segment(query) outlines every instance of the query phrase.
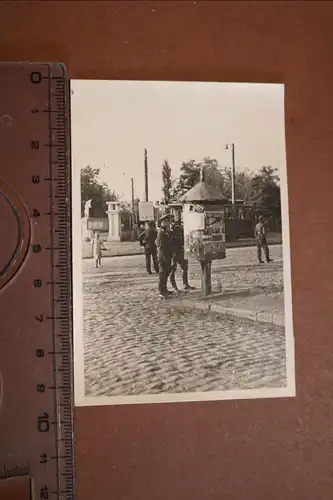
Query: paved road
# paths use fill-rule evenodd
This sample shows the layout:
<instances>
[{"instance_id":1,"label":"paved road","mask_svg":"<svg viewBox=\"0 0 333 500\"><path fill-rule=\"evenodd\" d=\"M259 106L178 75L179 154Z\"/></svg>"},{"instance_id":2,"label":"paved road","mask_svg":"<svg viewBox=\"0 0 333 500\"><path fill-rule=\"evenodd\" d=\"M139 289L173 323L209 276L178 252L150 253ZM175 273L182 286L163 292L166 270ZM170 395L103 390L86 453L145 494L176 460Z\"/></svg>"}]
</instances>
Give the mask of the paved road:
<instances>
[{"instance_id":1,"label":"paved road","mask_svg":"<svg viewBox=\"0 0 333 500\"><path fill-rule=\"evenodd\" d=\"M240 319L228 320L205 315L197 311L181 311L173 307L174 299L164 301L157 298L156 275L149 276L145 272L142 256L103 259L103 269L95 269L91 260L83 261L84 275L84 310L85 330L84 334L86 395L121 395L154 394L164 392L186 392L239 389L251 389L281 387L286 384L285 347L284 328L252 322ZM283 286L282 271L281 246L272 247L273 264L260 266L256 264L255 250L247 248L228 250L228 259L214 266L214 275L219 276L224 285L229 287L247 284L266 288ZM192 276L196 277L200 274L197 266L191 266Z\"/></svg>"}]
</instances>

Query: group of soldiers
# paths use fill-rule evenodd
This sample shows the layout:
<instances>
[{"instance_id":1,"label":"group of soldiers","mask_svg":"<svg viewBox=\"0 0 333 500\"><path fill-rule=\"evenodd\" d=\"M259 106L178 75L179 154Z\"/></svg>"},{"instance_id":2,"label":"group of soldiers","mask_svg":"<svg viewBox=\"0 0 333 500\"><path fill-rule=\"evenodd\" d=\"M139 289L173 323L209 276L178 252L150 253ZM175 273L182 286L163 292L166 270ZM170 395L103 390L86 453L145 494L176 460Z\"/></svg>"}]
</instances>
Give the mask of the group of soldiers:
<instances>
[{"instance_id":1,"label":"group of soldiers","mask_svg":"<svg viewBox=\"0 0 333 500\"><path fill-rule=\"evenodd\" d=\"M144 247L146 267L148 274L153 274L151 268L151 263L153 263L154 270L159 276L158 291L161 298L167 298L174 293L168 290L168 278L172 287L175 292L179 292L175 277L178 265L179 265L182 271L182 277L184 290L192 290L196 288L188 284L188 261L185 257L184 250L184 233L181 223L173 218L167 213L160 218L160 227L158 232L154 221L147 222L144 230L140 233L139 238L140 245ZM259 216L254 232L257 248L257 257L260 264L264 263L262 256L263 250L267 264L272 262L267 241L267 231L265 221L263 216ZM93 255L96 267L101 267L102 250L106 250L98 232L92 242Z\"/></svg>"},{"instance_id":2,"label":"group of soldiers","mask_svg":"<svg viewBox=\"0 0 333 500\"><path fill-rule=\"evenodd\" d=\"M151 221L146 224L146 227L139 236L140 245L144 247L145 253L146 269L148 274L152 274L151 265L151 261L153 261L154 270L159 276L158 290L160 298L167 298L174 293L168 289L168 278L174 291L179 292L175 277L178 265L182 270L182 278L185 291L196 289L188 283L188 261L185 257L184 252L184 242L183 229L180 223L167 214L161 217L159 230L157 231L155 223Z\"/></svg>"},{"instance_id":3,"label":"group of soldiers","mask_svg":"<svg viewBox=\"0 0 333 500\"><path fill-rule=\"evenodd\" d=\"M160 218L160 227L158 232L154 221L148 222L145 228L139 236L140 245L144 247L145 253L146 269L148 274L152 274L151 265L152 260L154 269L159 276L159 281L158 290L161 298L166 298L174 293L169 291L167 285L169 279L173 290L179 292L175 277L178 264L182 270L182 275L184 290L191 290L195 288L188 284L188 261L185 257L184 252L184 235L181 223L167 214ZM262 251L264 252L265 258L267 263L272 262L267 241L267 230L264 218L261 214L256 225L254 233L257 247L257 256L259 264L263 264Z\"/></svg>"}]
</instances>

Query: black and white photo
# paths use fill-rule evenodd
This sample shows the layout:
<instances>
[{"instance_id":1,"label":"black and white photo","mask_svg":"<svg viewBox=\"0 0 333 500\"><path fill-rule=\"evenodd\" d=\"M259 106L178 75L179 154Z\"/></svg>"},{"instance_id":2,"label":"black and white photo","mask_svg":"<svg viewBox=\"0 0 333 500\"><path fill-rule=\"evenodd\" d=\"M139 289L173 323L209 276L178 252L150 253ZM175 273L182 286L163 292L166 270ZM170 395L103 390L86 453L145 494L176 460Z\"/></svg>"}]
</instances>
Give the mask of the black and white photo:
<instances>
[{"instance_id":1,"label":"black and white photo","mask_svg":"<svg viewBox=\"0 0 333 500\"><path fill-rule=\"evenodd\" d=\"M293 333L289 222L284 108L285 88L280 84L73 80L71 93L73 229L75 401L77 406L284 397L295 397L294 337Z\"/></svg>"}]
</instances>

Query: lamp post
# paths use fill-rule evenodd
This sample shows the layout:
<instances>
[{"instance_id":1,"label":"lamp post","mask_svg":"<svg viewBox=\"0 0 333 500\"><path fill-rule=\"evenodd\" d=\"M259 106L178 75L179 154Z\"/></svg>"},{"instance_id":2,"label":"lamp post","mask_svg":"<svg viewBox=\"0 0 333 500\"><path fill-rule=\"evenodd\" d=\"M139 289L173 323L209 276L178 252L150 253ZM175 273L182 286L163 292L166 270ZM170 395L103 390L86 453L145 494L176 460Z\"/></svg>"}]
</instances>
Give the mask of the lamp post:
<instances>
[{"instance_id":1,"label":"lamp post","mask_svg":"<svg viewBox=\"0 0 333 500\"><path fill-rule=\"evenodd\" d=\"M133 226L136 224L135 208L134 195L134 180L135 179L131 178L131 194L132 210Z\"/></svg>"},{"instance_id":2,"label":"lamp post","mask_svg":"<svg viewBox=\"0 0 333 500\"><path fill-rule=\"evenodd\" d=\"M236 177L235 158L235 147L233 142L230 146L232 155L232 165L231 178L232 204L234 207L236 200L236 189L235 183ZM229 150L229 145L227 144L225 148L227 150Z\"/></svg>"},{"instance_id":3,"label":"lamp post","mask_svg":"<svg viewBox=\"0 0 333 500\"><path fill-rule=\"evenodd\" d=\"M235 240L237 236L236 214L237 216L236 209L236 177L235 156L235 146L233 142L230 146L231 150L232 158L231 182L231 186L232 206L233 228L233 236ZM225 149L229 151L229 146L227 143Z\"/></svg>"},{"instance_id":4,"label":"lamp post","mask_svg":"<svg viewBox=\"0 0 333 500\"><path fill-rule=\"evenodd\" d=\"M149 199L148 192L148 162L147 149L145 149L144 152L144 173L145 187L145 191L144 198L147 203Z\"/></svg>"}]
</instances>

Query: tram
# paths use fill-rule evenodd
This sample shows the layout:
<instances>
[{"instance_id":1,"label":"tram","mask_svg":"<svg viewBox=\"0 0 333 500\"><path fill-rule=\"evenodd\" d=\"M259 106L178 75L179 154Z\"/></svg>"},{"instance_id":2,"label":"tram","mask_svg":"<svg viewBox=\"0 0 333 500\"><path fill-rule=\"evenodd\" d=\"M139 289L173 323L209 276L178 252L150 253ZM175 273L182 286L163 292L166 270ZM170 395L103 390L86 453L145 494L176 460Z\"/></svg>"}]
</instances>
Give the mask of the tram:
<instances>
[{"instance_id":1,"label":"tram","mask_svg":"<svg viewBox=\"0 0 333 500\"><path fill-rule=\"evenodd\" d=\"M233 210L233 206L230 199L224 206L223 204L223 215L225 223L225 233L227 242L234 241L240 238L252 238L254 233L254 229L256 222L256 211L254 204L246 203L242 200L236 200L235 206L235 210ZM175 202L168 205L171 215L178 220L182 221L183 217L182 210L182 203Z\"/></svg>"},{"instance_id":2,"label":"tram","mask_svg":"<svg viewBox=\"0 0 333 500\"><path fill-rule=\"evenodd\" d=\"M254 203L249 203L239 199L235 203L234 211L231 200L228 200L223 206L223 213L225 225L225 230L226 242L230 242L245 238L253 238L254 234L254 229L260 215L264 215L269 232L281 233L281 216L277 215L279 211L278 209L269 211L259 207ZM159 227L159 220L161 216L166 210L170 212L170 216L181 222L183 221L183 210L182 203L178 202L173 202L167 205L161 204L156 205L154 209L155 213L155 222Z\"/></svg>"}]
</instances>

